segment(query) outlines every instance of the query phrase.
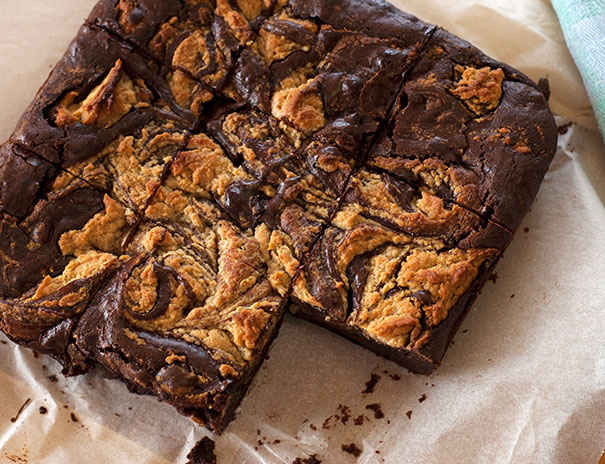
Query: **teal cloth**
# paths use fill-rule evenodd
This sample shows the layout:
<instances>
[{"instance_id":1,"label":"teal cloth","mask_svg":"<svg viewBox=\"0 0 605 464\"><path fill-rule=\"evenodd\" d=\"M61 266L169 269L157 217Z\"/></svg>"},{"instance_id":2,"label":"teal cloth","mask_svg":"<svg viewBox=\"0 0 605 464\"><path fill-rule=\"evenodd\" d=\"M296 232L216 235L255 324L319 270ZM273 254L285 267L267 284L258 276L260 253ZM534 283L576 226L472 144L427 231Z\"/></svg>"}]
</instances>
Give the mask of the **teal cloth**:
<instances>
[{"instance_id":1,"label":"teal cloth","mask_svg":"<svg viewBox=\"0 0 605 464\"><path fill-rule=\"evenodd\" d=\"M551 0L560 22L568 47L583 78L584 83L592 103L598 124L605 140L605 0Z\"/></svg>"}]
</instances>

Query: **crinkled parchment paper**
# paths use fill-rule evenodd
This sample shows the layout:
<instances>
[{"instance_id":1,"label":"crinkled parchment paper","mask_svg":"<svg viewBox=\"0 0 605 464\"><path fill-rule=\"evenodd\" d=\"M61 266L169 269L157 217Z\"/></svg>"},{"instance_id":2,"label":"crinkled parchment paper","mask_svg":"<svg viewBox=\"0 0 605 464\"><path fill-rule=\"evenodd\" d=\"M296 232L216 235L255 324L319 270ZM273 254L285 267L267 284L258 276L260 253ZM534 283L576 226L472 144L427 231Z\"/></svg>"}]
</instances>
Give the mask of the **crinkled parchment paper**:
<instances>
[{"instance_id":1,"label":"crinkled parchment paper","mask_svg":"<svg viewBox=\"0 0 605 464\"><path fill-rule=\"evenodd\" d=\"M428 377L412 375L396 365L308 323L288 317L266 363L255 380L237 418L222 437L215 437L219 463L286 463L315 454L322 463L534 463L597 464L605 442L605 150L578 73L567 50L553 10L547 0L431 0L397 0L396 5L468 39L489 54L516 67L536 79L544 75L551 80L553 110L560 115L559 124L575 122L560 138L559 149L536 201L496 271L497 283L489 282L458 333L440 369ZM207 432L153 398L131 395L121 383L93 374L73 379L62 379L55 361L18 347L0 336L0 463L183 463L190 447ZM95 0L0 0L0 140L7 139L17 120L93 5ZM342 448L353 443L362 453L356 458ZM28 398L32 401L14 418Z\"/></svg>"}]
</instances>

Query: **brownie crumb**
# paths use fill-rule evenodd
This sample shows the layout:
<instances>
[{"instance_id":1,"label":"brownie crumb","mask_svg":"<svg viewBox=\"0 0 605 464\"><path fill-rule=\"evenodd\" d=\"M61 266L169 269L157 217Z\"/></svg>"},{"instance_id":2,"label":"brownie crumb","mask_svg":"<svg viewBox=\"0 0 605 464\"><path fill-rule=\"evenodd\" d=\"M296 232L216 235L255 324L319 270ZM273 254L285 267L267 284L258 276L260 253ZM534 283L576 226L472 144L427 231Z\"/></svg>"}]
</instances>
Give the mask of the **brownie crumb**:
<instances>
[{"instance_id":1,"label":"brownie crumb","mask_svg":"<svg viewBox=\"0 0 605 464\"><path fill-rule=\"evenodd\" d=\"M515 294L512 294L510 297L511 299L515 297Z\"/></svg>"},{"instance_id":2,"label":"brownie crumb","mask_svg":"<svg viewBox=\"0 0 605 464\"><path fill-rule=\"evenodd\" d=\"M275 445L281 443L281 440L277 439L273 441L272 444Z\"/></svg>"},{"instance_id":3,"label":"brownie crumb","mask_svg":"<svg viewBox=\"0 0 605 464\"><path fill-rule=\"evenodd\" d=\"M310 424L309 427L311 430L316 431L317 431L317 427L313 424Z\"/></svg>"},{"instance_id":4,"label":"brownie crumb","mask_svg":"<svg viewBox=\"0 0 605 464\"><path fill-rule=\"evenodd\" d=\"M14 417L10 419L11 423L15 423L18 419L22 413L27 407L31 402L31 398L27 398L23 405L20 408L17 413Z\"/></svg>"},{"instance_id":5,"label":"brownie crumb","mask_svg":"<svg viewBox=\"0 0 605 464\"><path fill-rule=\"evenodd\" d=\"M427 399L427 395L426 394L422 394L420 398L417 400L421 403L423 402Z\"/></svg>"},{"instance_id":6,"label":"brownie crumb","mask_svg":"<svg viewBox=\"0 0 605 464\"><path fill-rule=\"evenodd\" d=\"M322 425L322 429L326 430L330 428L330 422L333 418L335 416L331 415L324 421Z\"/></svg>"},{"instance_id":7,"label":"brownie crumb","mask_svg":"<svg viewBox=\"0 0 605 464\"><path fill-rule=\"evenodd\" d=\"M341 423L346 425L346 424L349 420L351 416L351 411L349 407L344 405L339 405L338 410L340 414L340 419Z\"/></svg>"},{"instance_id":8,"label":"brownie crumb","mask_svg":"<svg viewBox=\"0 0 605 464\"><path fill-rule=\"evenodd\" d=\"M372 372L370 380L365 383L365 390L362 391L362 394L368 394L373 393L378 382L380 381L381 377L378 375Z\"/></svg>"},{"instance_id":9,"label":"brownie crumb","mask_svg":"<svg viewBox=\"0 0 605 464\"><path fill-rule=\"evenodd\" d=\"M79 422L78 418L76 417L74 413L71 413L70 415L72 422L77 423L75 422Z\"/></svg>"},{"instance_id":10,"label":"brownie crumb","mask_svg":"<svg viewBox=\"0 0 605 464\"><path fill-rule=\"evenodd\" d=\"M529 233L530 229L529 227L525 227L524 230L525 233Z\"/></svg>"},{"instance_id":11,"label":"brownie crumb","mask_svg":"<svg viewBox=\"0 0 605 464\"><path fill-rule=\"evenodd\" d=\"M186 464L216 464L217 460L214 452L215 446L215 442L207 437L203 437L192 449L187 456L188 462L187 460Z\"/></svg>"},{"instance_id":12,"label":"brownie crumb","mask_svg":"<svg viewBox=\"0 0 605 464\"><path fill-rule=\"evenodd\" d=\"M468 329L464 329L461 333L467 333L468 331Z\"/></svg>"},{"instance_id":13,"label":"brownie crumb","mask_svg":"<svg viewBox=\"0 0 605 464\"><path fill-rule=\"evenodd\" d=\"M34 358L37 358L35 359L39 358L39 353L37 351L33 351L32 353Z\"/></svg>"},{"instance_id":14,"label":"brownie crumb","mask_svg":"<svg viewBox=\"0 0 605 464\"><path fill-rule=\"evenodd\" d=\"M58 382L58 377L57 379L56 375L52 375L48 377L49 380L54 383Z\"/></svg>"},{"instance_id":15,"label":"brownie crumb","mask_svg":"<svg viewBox=\"0 0 605 464\"><path fill-rule=\"evenodd\" d=\"M365 418L366 419L364 415L360 415L353 420L354 425L359 426L361 426L364 422Z\"/></svg>"},{"instance_id":16,"label":"brownie crumb","mask_svg":"<svg viewBox=\"0 0 605 464\"><path fill-rule=\"evenodd\" d=\"M574 123L570 122L560 126L557 128L559 135L565 135L573 124Z\"/></svg>"},{"instance_id":17,"label":"brownie crumb","mask_svg":"<svg viewBox=\"0 0 605 464\"><path fill-rule=\"evenodd\" d=\"M39 409L39 414L43 415L47 414L48 411L46 407L42 406Z\"/></svg>"},{"instance_id":18,"label":"brownie crumb","mask_svg":"<svg viewBox=\"0 0 605 464\"><path fill-rule=\"evenodd\" d=\"M374 415L376 419L380 419L384 418L384 414L381 409L381 405L378 403L373 403L375 404L370 404L365 406L365 408L374 412Z\"/></svg>"},{"instance_id":19,"label":"brownie crumb","mask_svg":"<svg viewBox=\"0 0 605 464\"><path fill-rule=\"evenodd\" d=\"M401 380L401 376L397 374L393 374L389 376L391 377L390 378L395 381L397 381Z\"/></svg>"},{"instance_id":20,"label":"brownie crumb","mask_svg":"<svg viewBox=\"0 0 605 464\"><path fill-rule=\"evenodd\" d=\"M352 443L347 445L343 444L341 449L345 452L350 454L356 457L360 457L362 450L354 443Z\"/></svg>"},{"instance_id":21,"label":"brownie crumb","mask_svg":"<svg viewBox=\"0 0 605 464\"><path fill-rule=\"evenodd\" d=\"M5 345L7 344L7 342L3 340L0 342L1 343Z\"/></svg>"},{"instance_id":22,"label":"brownie crumb","mask_svg":"<svg viewBox=\"0 0 605 464\"><path fill-rule=\"evenodd\" d=\"M318 459L317 455L315 454L313 455L312 455L307 458L301 458L299 457L295 459L292 463L293 464L321 464L322 461Z\"/></svg>"},{"instance_id":23,"label":"brownie crumb","mask_svg":"<svg viewBox=\"0 0 605 464\"><path fill-rule=\"evenodd\" d=\"M495 284L498 278L498 277L497 273L491 273L488 279L489 280Z\"/></svg>"},{"instance_id":24,"label":"brownie crumb","mask_svg":"<svg viewBox=\"0 0 605 464\"><path fill-rule=\"evenodd\" d=\"M413 412L414 411L410 410L406 412L406 416L411 420L411 417Z\"/></svg>"}]
</instances>

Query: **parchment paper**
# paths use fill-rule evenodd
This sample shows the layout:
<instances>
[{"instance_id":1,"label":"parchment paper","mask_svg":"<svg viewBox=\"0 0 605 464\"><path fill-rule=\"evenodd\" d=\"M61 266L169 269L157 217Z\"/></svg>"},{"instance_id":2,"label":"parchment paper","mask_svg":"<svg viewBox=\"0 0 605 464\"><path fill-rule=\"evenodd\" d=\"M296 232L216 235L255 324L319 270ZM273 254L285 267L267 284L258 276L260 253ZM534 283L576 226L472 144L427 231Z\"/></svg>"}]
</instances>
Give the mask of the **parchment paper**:
<instances>
[{"instance_id":1,"label":"parchment paper","mask_svg":"<svg viewBox=\"0 0 605 464\"><path fill-rule=\"evenodd\" d=\"M222 437L215 437L219 463L286 463L315 454L322 463L597 463L605 445L605 150L578 73L568 53L552 8L546 0L475 1L471 0L397 0L396 5L428 21L437 23L473 42L490 55L514 65L535 79L544 75L551 79L553 111L561 115L558 123L575 122L559 140L559 150L536 201L509 250L497 268L497 283L488 283L454 341L440 369L430 377L417 376L337 336L289 316L266 362L255 380L237 418ZM55 361L18 347L0 337L0 463L183 463L190 447L207 432L154 398L131 395L121 383L92 374L74 379L62 379ZM0 0L0 140L7 139L17 120L93 6L95 0ZM341 448L352 443L362 451L358 459ZM377 382L373 392L362 393L374 373ZM28 398L32 400L14 422L10 421Z\"/></svg>"}]
</instances>

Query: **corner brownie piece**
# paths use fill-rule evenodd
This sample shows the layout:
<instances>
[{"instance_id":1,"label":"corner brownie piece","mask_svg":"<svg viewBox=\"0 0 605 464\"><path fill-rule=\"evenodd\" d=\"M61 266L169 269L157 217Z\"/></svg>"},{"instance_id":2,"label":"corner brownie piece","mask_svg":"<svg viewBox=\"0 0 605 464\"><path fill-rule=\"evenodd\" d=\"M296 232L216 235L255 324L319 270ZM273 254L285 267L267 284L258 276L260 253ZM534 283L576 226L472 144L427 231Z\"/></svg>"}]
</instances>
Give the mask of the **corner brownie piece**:
<instances>
[{"instance_id":1,"label":"corner brownie piece","mask_svg":"<svg viewBox=\"0 0 605 464\"><path fill-rule=\"evenodd\" d=\"M438 365L450 340L529 207L555 152L556 128L546 102L549 88L486 56L467 43L379 0L101 0L21 119L10 140L0 148L0 328L17 343L54 355L71 375L97 367L122 380L136 393L152 394L216 432L226 427L277 333L288 301L298 314L346 336L417 372L428 373Z\"/></svg>"}]
</instances>

